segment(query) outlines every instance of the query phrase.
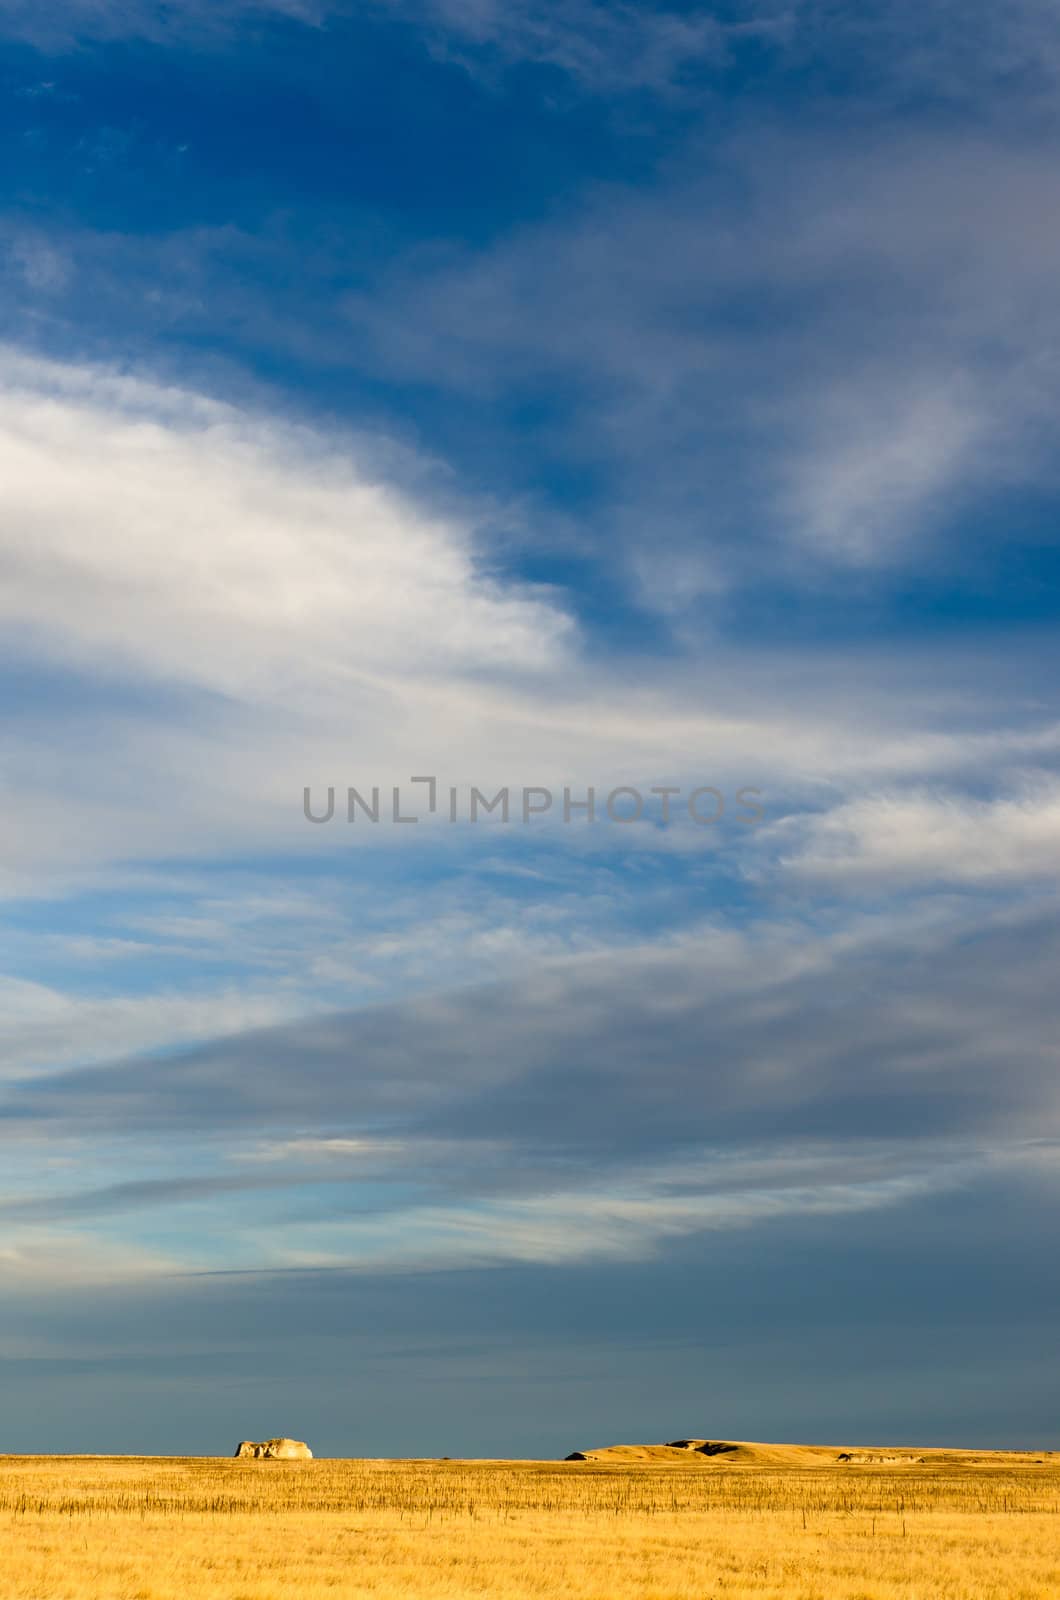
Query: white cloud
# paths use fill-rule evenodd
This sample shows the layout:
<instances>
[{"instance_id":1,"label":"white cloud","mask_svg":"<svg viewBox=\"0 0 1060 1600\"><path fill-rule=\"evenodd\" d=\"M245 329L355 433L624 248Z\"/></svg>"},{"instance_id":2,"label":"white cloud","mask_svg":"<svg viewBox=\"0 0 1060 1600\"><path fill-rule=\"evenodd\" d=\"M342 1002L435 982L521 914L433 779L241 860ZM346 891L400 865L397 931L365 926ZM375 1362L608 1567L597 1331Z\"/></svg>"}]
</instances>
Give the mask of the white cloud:
<instances>
[{"instance_id":1,"label":"white cloud","mask_svg":"<svg viewBox=\"0 0 1060 1600\"><path fill-rule=\"evenodd\" d=\"M846 801L820 816L780 826L778 838L793 834L799 843L783 857L782 866L798 877L862 892L868 887L910 887L922 891L941 884L983 886L1054 881L1060 876L1060 783L1044 777L1015 795L979 801L966 795L924 790L870 795Z\"/></svg>"},{"instance_id":2,"label":"white cloud","mask_svg":"<svg viewBox=\"0 0 1060 1600\"><path fill-rule=\"evenodd\" d=\"M255 991L252 986L232 984L204 992L177 991L136 995L80 996L41 984L0 975L0 1078L17 1071L118 1058L149 1049L239 1032L292 1017L305 1007L293 994L275 985Z\"/></svg>"},{"instance_id":3,"label":"white cloud","mask_svg":"<svg viewBox=\"0 0 1060 1600\"><path fill-rule=\"evenodd\" d=\"M96 667L154 672L159 678L243 699L299 704L418 672L532 669L553 661L569 630L565 619L549 603L503 591L475 565L469 530L410 503L356 459L297 428L250 419L221 404L131 378L32 360L8 350L1 354L0 459L5 517L0 618L53 656Z\"/></svg>"},{"instance_id":4,"label":"white cloud","mask_svg":"<svg viewBox=\"0 0 1060 1600\"><path fill-rule=\"evenodd\" d=\"M9 655L77 675L79 696L95 696L92 741L57 690L31 720L7 727L5 851L13 872L37 859L87 861L123 836L127 855L141 854L149 840L164 854L215 828L232 841L247 827L247 811L283 800L294 823L304 782L353 779L355 759L408 777L407 763L459 742L459 729L504 719L503 681L558 672L569 657L572 624L553 601L494 579L479 561L471 524L426 509L384 481L366 442L330 440L190 394L114 373L38 361L5 351L0 386L0 561L3 565L0 613ZM77 840L64 824L77 811Z\"/></svg>"},{"instance_id":5,"label":"white cloud","mask_svg":"<svg viewBox=\"0 0 1060 1600\"><path fill-rule=\"evenodd\" d=\"M769 807L796 793L841 804L865 784L966 773L976 763L1036 762L1056 748L1056 730L1042 715L1010 728L1003 684L985 704L975 656L925 663L819 659L712 647L683 665L625 659L606 672L590 659L561 600L492 572L476 512L426 508L420 468L366 440L335 438L141 378L31 359L7 350L0 385L0 614L8 657L19 659L24 708L0 732L0 891L40 893L109 862L254 852L401 845L412 829L311 829L301 818L302 787L405 783L414 772L436 772L443 783L573 786L676 782L760 787ZM491 964L566 942L544 923L519 925L505 910L472 928L457 910L434 930L450 942L474 938L476 958ZM703 850L709 840L690 826L667 835L612 829L612 844ZM457 830L439 829L435 841L456 842ZM415 935L396 933L406 956ZM585 847L604 847L598 829Z\"/></svg>"}]
</instances>

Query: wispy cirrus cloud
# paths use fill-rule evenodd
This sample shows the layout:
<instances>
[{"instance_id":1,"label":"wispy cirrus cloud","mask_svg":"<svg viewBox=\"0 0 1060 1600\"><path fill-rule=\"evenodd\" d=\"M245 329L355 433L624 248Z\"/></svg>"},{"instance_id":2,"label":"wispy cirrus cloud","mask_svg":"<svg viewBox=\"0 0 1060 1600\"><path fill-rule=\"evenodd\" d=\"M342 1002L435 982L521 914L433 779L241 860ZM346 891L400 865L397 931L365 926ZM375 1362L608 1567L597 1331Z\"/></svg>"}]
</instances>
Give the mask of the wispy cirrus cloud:
<instances>
[{"instance_id":1,"label":"wispy cirrus cloud","mask_svg":"<svg viewBox=\"0 0 1060 1600\"><path fill-rule=\"evenodd\" d=\"M133 347L181 338L210 343L220 318L246 358L291 362L309 373L384 381L407 395L461 396L449 435L480 461L486 445L508 540L613 553L617 536L624 588L677 629L683 614L725 619L727 596L756 584L764 559L778 584L810 594L851 570L877 581L945 559L961 569L970 547L960 529L986 505L1018 521L1021 492L1055 493L1057 370L1057 185L1049 135L1013 114L994 137L961 121L913 131L890 116L858 122L838 148L824 110L793 134L781 122L684 133L653 183L583 181L543 218L492 231L487 241L374 239L349 252L328 220L315 238L273 216L252 227L193 226L135 235L47 227L37 218L9 218L0 255L12 300L52 335L101 323ZM598 484L575 528L540 485L574 470ZM668 555L664 564L645 554L645 528ZM1020 253L1004 247L1015 234L1030 242Z\"/></svg>"},{"instance_id":2,"label":"wispy cirrus cloud","mask_svg":"<svg viewBox=\"0 0 1060 1600\"><path fill-rule=\"evenodd\" d=\"M273 17L284 17L317 24L326 12L326 0L219 0L215 5L209 0L62 0L45 8L29 0L0 0L0 35L20 39L46 50L68 50L86 42L103 42L132 38L161 44L222 38L235 26Z\"/></svg>"},{"instance_id":3,"label":"wispy cirrus cloud","mask_svg":"<svg viewBox=\"0 0 1060 1600\"><path fill-rule=\"evenodd\" d=\"M722 16L722 8L663 9L629 0L613 5L581 0L560 9L536 0L514 0L506 6L491 0L272 0L65 0L44 10L27 0L0 0L0 32L46 49L63 51L79 44L133 38L159 45L220 42L239 30L282 18L318 27L351 22L393 22L418 31L428 49L481 75L514 64L528 63L553 69L586 92L609 95L629 90L674 91L691 70L725 65L730 44L748 35L767 38L785 30L785 21L752 4L735 17Z\"/></svg>"},{"instance_id":4,"label":"wispy cirrus cloud","mask_svg":"<svg viewBox=\"0 0 1060 1600\"><path fill-rule=\"evenodd\" d=\"M726 63L730 39L746 31L769 32L773 24L757 20L725 21L718 7L704 6L690 10L674 10L634 3L606 4L582 0L561 8L531 0L406 0L388 0L391 13L415 23L435 49L477 71L514 63L531 63L552 68L593 93L613 94L632 89L674 90L689 71L708 65L716 68Z\"/></svg>"},{"instance_id":5,"label":"wispy cirrus cloud","mask_svg":"<svg viewBox=\"0 0 1060 1600\"><path fill-rule=\"evenodd\" d=\"M831 657L746 656L711 643L688 657L700 666L675 680L664 662L597 674L568 594L523 582L490 559L486 506L462 505L442 481L428 510L431 470L406 452L317 430L108 369L8 354L0 400L6 670L18 655L19 706L2 735L10 770L24 776L5 798L8 885L102 863L284 841L289 849L334 848L337 834L308 829L300 813L303 786L406 783L414 770L497 785L643 783L675 778L772 787L773 795L835 801L864 783L968 771L982 759L1011 764L1048 758L1047 695L1005 727L981 691L973 651L928 676L911 657L881 673L879 658L847 651L841 685ZM79 749L76 838L62 829L72 748ZM724 706L711 693L712 673L730 684ZM76 732L90 711L95 733L87 747ZM394 844L402 830L372 833L373 844Z\"/></svg>"},{"instance_id":6,"label":"wispy cirrus cloud","mask_svg":"<svg viewBox=\"0 0 1060 1600\"><path fill-rule=\"evenodd\" d=\"M893 100L925 89L958 101L989 90L1046 91L1060 66L1053 13L1049 0L1020 0L1001 9L977 0L960 8L951 0L929 0L913 12L900 0L857 11L825 0L719 0L690 7L668 7L628 0L613 5L581 0L560 8L541 0L299 0L61 0L45 8L26 0L0 0L0 32L50 50L70 49L81 43L133 38L163 44L224 40L236 28L284 18L317 27L346 22L391 20L419 31L427 48L483 74L511 64L549 67L588 93L616 95L631 89L670 92L700 72L725 66L744 42L768 49L781 71L823 59L842 60L849 76L874 99Z\"/></svg>"},{"instance_id":7,"label":"wispy cirrus cloud","mask_svg":"<svg viewBox=\"0 0 1060 1600\"><path fill-rule=\"evenodd\" d=\"M826 126L782 141L759 130L687 148L653 190L609 187L582 197L577 213L523 228L477 251L455 249L390 265L382 290L347 296L344 314L394 375L460 387L474 406L552 383L562 400L542 427L538 447L566 459L607 460L625 503L607 507L639 575L638 543L646 526L670 550L671 593L653 561L640 579L643 596L666 611L687 602L717 614L726 588L756 581L765 550L790 586L819 584L823 568L876 570L916 565L940 545L959 564L955 531L978 500L1053 481L1051 422L1058 375L1049 354L1059 324L1052 265L1060 259L1054 164L1037 140L1019 135L993 140L941 128L916 137L888 125L856 132L838 152ZM1034 238L1035 249L1016 258L983 230L983 199L988 193L1007 227Z\"/></svg>"}]
</instances>

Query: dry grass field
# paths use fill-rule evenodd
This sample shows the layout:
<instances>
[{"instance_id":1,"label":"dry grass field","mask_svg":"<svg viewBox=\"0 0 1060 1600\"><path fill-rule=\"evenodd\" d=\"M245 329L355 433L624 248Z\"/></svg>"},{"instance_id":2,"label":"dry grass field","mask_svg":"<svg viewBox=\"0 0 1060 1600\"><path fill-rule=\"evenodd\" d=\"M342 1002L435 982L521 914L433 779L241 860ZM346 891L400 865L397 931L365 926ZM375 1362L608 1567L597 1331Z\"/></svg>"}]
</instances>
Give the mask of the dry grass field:
<instances>
[{"instance_id":1,"label":"dry grass field","mask_svg":"<svg viewBox=\"0 0 1060 1600\"><path fill-rule=\"evenodd\" d=\"M563 1597L573 1600L1045 1600L1060 1596L1060 1457L905 1453L901 1459L836 1461L836 1450L741 1446L710 1458L687 1449L624 1447L575 1463L316 1460L311 1462L120 1458L0 1457L0 1595L6 1600L336 1600L342 1597Z\"/></svg>"}]
</instances>

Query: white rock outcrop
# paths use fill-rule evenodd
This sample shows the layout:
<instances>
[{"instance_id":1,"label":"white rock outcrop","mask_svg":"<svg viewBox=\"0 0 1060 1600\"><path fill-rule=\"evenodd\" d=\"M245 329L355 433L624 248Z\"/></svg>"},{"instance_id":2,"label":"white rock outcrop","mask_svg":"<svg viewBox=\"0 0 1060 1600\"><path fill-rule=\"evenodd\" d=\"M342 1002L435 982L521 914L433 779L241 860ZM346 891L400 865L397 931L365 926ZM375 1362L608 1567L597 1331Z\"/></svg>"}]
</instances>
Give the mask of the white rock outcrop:
<instances>
[{"instance_id":1,"label":"white rock outcrop","mask_svg":"<svg viewBox=\"0 0 1060 1600\"><path fill-rule=\"evenodd\" d=\"M314 1458L311 1449L303 1442L285 1438L274 1438L259 1443L251 1441L241 1441L235 1453L236 1458L271 1459L276 1460L310 1460Z\"/></svg>"}]
</instances>

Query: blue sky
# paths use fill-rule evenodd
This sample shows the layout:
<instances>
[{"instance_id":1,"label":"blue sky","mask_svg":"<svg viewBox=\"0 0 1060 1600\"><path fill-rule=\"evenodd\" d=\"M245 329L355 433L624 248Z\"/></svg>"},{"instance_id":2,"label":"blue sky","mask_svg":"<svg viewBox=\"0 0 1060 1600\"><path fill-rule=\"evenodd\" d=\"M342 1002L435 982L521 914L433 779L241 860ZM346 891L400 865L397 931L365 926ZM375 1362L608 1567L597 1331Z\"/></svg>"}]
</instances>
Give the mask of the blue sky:
<instances>
[{"instance_id":1,"label":"blue sky","mask_svg":"<svg viewBox=\"0 0 1060 1600\"><path fill-rule=\"evenodd\" d=\"M1060 269L1056 19L1049 4L651 5L472 0L59 0L0 3L0 1286L4 1448L215 1453L262 1432L307 1436L320 1454L562 1454L581 1445L681 1435L1044 1446L1056 1434L1057 964ZM511 818L469 819L470 788L511 791ZM641 822L609 821L605 797L621 785L648 797ZM349 785L381 794L381 822L344 820ZM714 826L689 817L688 792L709 785L726 803ZM328 825L304 819L304 789L339 800ZM552 809L522 823L523 789L549 789ZM738 790L755 790L765 815L748 827ZM599 817L561 814L593 786ZM388 821L393 786L418 823ZM658 787L681 790L664 825Z\"/></svg>"}]
</instances>

